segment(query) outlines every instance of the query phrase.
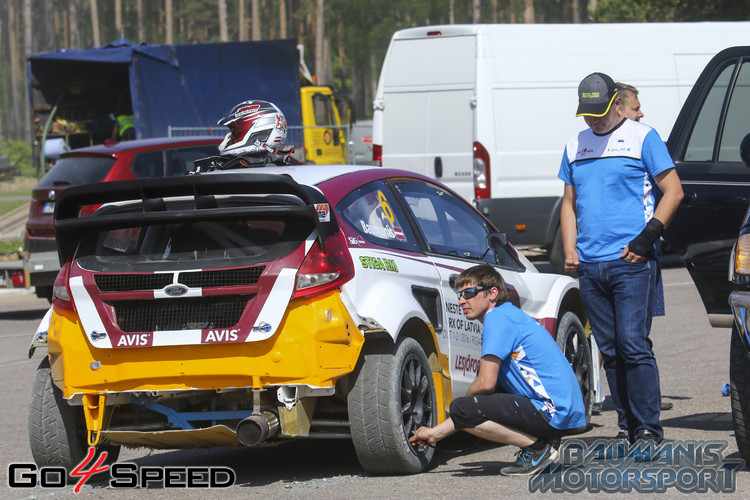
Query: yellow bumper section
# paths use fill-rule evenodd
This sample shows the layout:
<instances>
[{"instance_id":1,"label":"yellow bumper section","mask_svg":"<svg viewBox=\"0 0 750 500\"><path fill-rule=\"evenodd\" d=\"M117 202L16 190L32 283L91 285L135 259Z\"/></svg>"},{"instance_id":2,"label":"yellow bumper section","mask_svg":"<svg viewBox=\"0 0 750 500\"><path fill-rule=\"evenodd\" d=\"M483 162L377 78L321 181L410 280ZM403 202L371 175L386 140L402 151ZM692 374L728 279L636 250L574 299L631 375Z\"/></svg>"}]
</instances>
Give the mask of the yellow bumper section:
<instances>
[{"instance_id":1,"label":"yellow bumper section","mask_svg":"<svg viewBox=\"0 0 750 500\"><path fill-rule=\"evenodd\" d=\"M312 299L298 299L291 301L277 333L265 341L224 344L98 349L91 346L76 314L70 311L54 310L48 337L48 343L53 379L66 398L79 394L115 393L129 391L161 391L194 389L257 388L281 384L305 384L315 387L332 387L338 378L351 372L355 367L365 338L347 312L340 299L340 292L335 291Z\"/></svg>"}]
</instances>

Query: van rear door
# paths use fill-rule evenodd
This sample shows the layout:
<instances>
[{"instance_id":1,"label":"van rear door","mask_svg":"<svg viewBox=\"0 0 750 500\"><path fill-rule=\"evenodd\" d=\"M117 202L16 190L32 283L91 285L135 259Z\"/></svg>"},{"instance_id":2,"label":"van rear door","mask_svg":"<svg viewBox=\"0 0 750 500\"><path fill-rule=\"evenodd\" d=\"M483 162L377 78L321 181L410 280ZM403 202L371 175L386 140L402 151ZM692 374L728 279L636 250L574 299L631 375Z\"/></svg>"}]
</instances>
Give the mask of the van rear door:
<instances>
[{"instance_id":1,"label":"van rear door","mask_svg":"<svg viewBox=\"0 0 750 500\"><path fill-rule=\"evenodd\" d=\"M474 197L472 176L476 64L476 36L472 34L456 36L443 36L439 31L428 36L426 29L424 36L393 40L380 84L383 97L375 105L382 113L382 166L390 168L399 168L420 173L439 180L469 200ZM412 118L404 121L404 115Z\"/></svg>"}]
</instances>

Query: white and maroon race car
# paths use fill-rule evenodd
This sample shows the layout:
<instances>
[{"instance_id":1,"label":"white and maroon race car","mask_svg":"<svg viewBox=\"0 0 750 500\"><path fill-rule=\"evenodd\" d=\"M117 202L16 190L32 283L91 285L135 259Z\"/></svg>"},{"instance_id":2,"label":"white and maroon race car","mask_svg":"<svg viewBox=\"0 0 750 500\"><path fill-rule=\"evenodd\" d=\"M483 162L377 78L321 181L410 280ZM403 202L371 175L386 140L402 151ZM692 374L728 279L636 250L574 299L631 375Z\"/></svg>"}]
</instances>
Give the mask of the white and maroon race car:
<instances>
[{"instance_id":1,"label":"white and maroon race car","mask_svg":"<svg viewBox=\"0 0 750 500\"><path fill-rule=\"evenodd\" d=\"M121 445L167 448L272 444L300 437L340 437L352 439L362 467L369 473L414 473L426 469L435 448L413 448L407 438L418 427L443 421L452 398L464 395L476 373L481 350L481 324L464 318L452 282L461 271L483 261L499 268L514 302L549 330L572 363L590 413L596 375L576 280L566 276L541 273L468 203L437 182L409 172L369 167L334 166L268 166L143 181L126 181L68 188L56 203L56 235L63 269L57 278L46 341L47 355L38 369L32 392L29 421L31 447L36 463L75 466L91 445L108 450L113 461Z\"/></svg>"}]
</instances>

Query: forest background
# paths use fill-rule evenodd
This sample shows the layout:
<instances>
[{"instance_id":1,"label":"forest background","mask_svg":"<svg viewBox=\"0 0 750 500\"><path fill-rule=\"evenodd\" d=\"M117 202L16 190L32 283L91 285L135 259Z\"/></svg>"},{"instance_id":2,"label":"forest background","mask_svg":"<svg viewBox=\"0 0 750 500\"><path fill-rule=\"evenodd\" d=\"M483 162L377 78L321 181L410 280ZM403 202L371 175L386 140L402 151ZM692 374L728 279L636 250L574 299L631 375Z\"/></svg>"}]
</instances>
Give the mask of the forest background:
<instances>
[{"instance_id":1,"label":"forest background","mask_svg":"<svg viewBox=\"0 0 750 500\"><path fill-rule=\"evenodd\" d=\"M548 0L1 0L0 5L0 152L7 154L23 173L31 173L30 154L31 127L28 106L26 59L29 54L67 49L83 49L100 46L119 38L147 44L184 44L290 38L305 46L306 63L320 84L333 85L338 91L351 97L356 118L369 118L381 65L392 34L399 29L432 24L489 23L572 23L725 21L750 19L750 0Z\"/></svg>"}]
</instances>

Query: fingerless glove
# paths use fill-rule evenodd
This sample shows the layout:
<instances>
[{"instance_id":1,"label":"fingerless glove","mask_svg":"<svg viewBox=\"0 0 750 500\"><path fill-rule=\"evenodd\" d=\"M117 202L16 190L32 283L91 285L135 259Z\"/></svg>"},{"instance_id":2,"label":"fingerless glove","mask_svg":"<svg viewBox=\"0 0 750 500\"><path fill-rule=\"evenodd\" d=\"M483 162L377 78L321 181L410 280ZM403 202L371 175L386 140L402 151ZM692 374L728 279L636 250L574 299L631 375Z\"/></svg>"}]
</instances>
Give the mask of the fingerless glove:
<instances>
[{"instance_id":1,"label":"fingerless glove","mask_svg":"<svg viewBox=\"0 0 750 500\"><path fill-rule=\"evenodd\" d=\"M663 224L657 219L652 217L646 225L642 232L628 244L629 251L637 255L644 257L648 256L651 249L664 230Z\"/></svg>"}]
</instances>

